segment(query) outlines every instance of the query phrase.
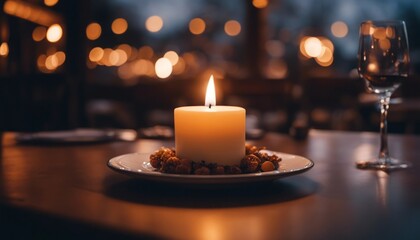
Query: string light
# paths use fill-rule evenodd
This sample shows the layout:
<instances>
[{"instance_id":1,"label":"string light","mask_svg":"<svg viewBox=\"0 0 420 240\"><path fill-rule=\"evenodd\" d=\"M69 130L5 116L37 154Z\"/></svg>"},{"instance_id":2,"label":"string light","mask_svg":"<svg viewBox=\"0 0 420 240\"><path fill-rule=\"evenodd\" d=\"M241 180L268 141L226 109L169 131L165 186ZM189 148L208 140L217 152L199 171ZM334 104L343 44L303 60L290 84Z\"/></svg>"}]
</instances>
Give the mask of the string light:
<instances>
[{"instance_id":1,"label":"string light","mask_svg":"<svg viewBox=\"0 0 420 240\"><path fill-rule=\"evenodd\" d=\"M206 25L203 19L199 18L193 18L189 23L189 29L192 34L197 35L201 34L205 31Z\"/></svg>"},{"instance_id":2,"label":"string light","mask_svg":"<svg viewBox=\"0 0 420 240\"><path fill-rule=\"evenodd\" d=\"M52 24L48 29L46 35L46 37L48 41L53 43L59 41L61 39L63 32L62 27L58 24Z\"/></svg>"},{"instance_id":3,"label":"string light","mask_svg":"<svg viewBox=\"0 0 420 240\"><path fill-rule=\"evenodd\" d=\"M150 16L146 21L145 25L147 30L151 32L157 32L161 30L163 26L163 21L161 17L157 16Z\"/></svg>"},{"instance_id":4,"label":"string light","mask_svg":"<svg viewBox=\"0 0 420 240\"><path fill-rule=\"evenodd\" d=\"M238 35L241 31L241 26L239 22L235 20L230 20L226 22L224 26L225 33L230 36L234 36Z\"/></svg>"},{"instance_id":5,"label":"string light","mask_svg":"<svg viewBox=\"0 0 420 240\"><path fill-rule=\"evenodd\" d=\"M102 31L101 25L95 22L91 23L86 27L86 37L90 40L94 40L98 39L101 35Z\"/></svg>"},{"instance_id":6,"label":"string light","mask_svg":"<svg viewBox=\"0 0 420 240\"><path fill-rule=\"evenodd\" d=\"M114 33L118 35L122 34L127 31L128 27L128 24L126 20L122 18L118 18L114 20L111 25L111 29L113 32Z\"/></svg>"}]
</instances>

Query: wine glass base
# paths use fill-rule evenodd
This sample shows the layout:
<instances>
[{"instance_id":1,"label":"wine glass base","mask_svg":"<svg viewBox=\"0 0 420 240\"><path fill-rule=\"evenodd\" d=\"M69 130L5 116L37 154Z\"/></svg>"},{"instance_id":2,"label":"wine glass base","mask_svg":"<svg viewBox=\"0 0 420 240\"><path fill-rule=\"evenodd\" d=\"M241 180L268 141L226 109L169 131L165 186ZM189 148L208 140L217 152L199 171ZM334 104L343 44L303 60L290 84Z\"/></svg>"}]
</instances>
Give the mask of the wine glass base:
<instances>
[{"instance_id":1,"label":"wine glass base","mask_svg":"<svg viewBox=\"0 0 420 240\"><path fill-rule=\"evenodd\" d=\"M410 167L411 165L410 163L406 162L393 158L385 159L387 160L380 158L376 158L368 161L360 161L356 163L356 167L360 169L381 170L388 171L392 170L405 169Z\"/></svg>"}]
</instances>

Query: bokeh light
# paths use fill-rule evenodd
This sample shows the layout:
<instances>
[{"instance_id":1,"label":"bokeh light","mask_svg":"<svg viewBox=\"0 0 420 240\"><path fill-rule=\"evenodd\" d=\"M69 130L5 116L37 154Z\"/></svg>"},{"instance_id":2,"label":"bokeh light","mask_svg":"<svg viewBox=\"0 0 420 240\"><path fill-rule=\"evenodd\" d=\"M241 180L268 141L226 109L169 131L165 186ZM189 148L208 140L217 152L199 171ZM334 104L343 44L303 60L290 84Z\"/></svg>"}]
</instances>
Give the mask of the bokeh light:
<instances>
[{"instance_id":1,"label":"bokeh light","mask_svg":"<svg viewBox=\"0 0 420 240\"><path fill-rule=\"evenodd\" d=\"M325 46L323 46L323 49L322 54L316 57L315 60L319 65L325 67L330 66L333 62L333 51L329 48Z\"/></svg>"},{"instance_id":2,"label":"bokeh light","mask_svg":"<svg viewBox=\"0 0 420 240\"><path fill-rule=\"evenodd\" d=\"M201 34L205 31L206 25L204 20L200 18L193 18L189 23L189 29L191 33L197 35Z\"/></svg>"},{"instance_id":3,"label":"bokeh light","mask_svg":"<svg viewBox=\"0 0 420 240\"><path fill-rule=\"evenodd\" d=\"M104 48L103 51L103 55L101 59L97 62L99 65L112 66L112 64L110 58L115 57L115 55L111 57L111 53L114 51L110 48Z\"/></svg>"},{"instance_id":4,"label":"bokeh light","mask_svg":"<svg viewBox=\"0 0 420 240\"><path fill-rule=\"evenodd\" d=\"M328 38L322 37L310 37L306 36L301 39L300 44L300 50L301 54L307 58L314 58L315 62L322 67L326 67L331 66L334 60L334 46L332 42Z\"/></svg>"},{"instance_id":5,"label":"bokeh light","mask_svg":"<svg viewBox=\"0 0 420 240\"><path fill-rule=\"evenodd\" d=\"M53 70L57 68L58 64L58 60L56 56L54 55L49 55L46 59L45 63L45 67L49 70Z\"/></svg>"},{"instance_id":6,"label":"bokeh light","mask_svg":"<svg viewBox=\"0 0 420 240\"><path fill-rule=\"evenodd\" d=\"M0 45L0 56L6 57L7 55L8 57L9 51L9 47L7 42L2 42Z\"/></svg>"},{"instance_id":7,"label":"bokeh light","mask_svg":"<svg viewBox=\"0 0 420 240\"><path fill-rule=\"evenodd\" d=\"M391 45L391 43L389 39L380 39L379 42L379 47L384 51L386 51L390 49Z\"/></svg>"},{"instance_id":8,"label":"bokeh light","mask_svg":"<svg viewBox=\"0 0 420 240\"><path fill-rule=\"evenodd\" d=\"M119 52L117 52L113 50L114 51L111 51L108 57L109 57L109 62L111 66L116 66L119 61L119 57L120 57L118 53Z\"/></svg>"},{"instance_id":9,"label":"bokeh light","mask_svg":"<svg viewBox=\"0 0 420 240\"><path fill-rule=\"evenodd\" d=\"M241 31L241 26L239 22L235 20L230 20L225 23L224 28L225 33L230 36L237 36Z\"/></svg>"},{"instance_id":10,"label":"bokeh light","mask_svg":"<svg viewBox=\"0 0 420 240\"><path fill-rule=\"evenodd\" d=\"M144 75L149 76L153 76L154 74L154 67L153 62L149 61L151 60L140 59L135 61L131 64L131 70L133 73L134 74L138 76Z\"/></svg>"},{"instance_id":11,"label":"bokeh light","mask_svg":"<svg viewBox=\"0 0 420 240\"><path fill-rule=\"evenodd\" d=\"M128 24L126 20L122 18L117 18L112 22L111 27L112 32L118 35L122 34L126 32L128 28Z\"/></svg>"},{"instance_id":12,"label":"bokeh light","mask_svg":"<svg viewBox=\"0 0 420 240\"><path fill-rule=\"evenodd\" d=\"M163 21L161 17L157 16L152 16L148 18L145 23L146 29L151 32L157 32L161 30L163 26Z\"/></svg>"},{"instance_id":13,"label":"bokeh light","mask_svg":"<svg viewBox=\"0 0 420 240\"><path fill-rule=\"evenodd\" d=\"M369 63L367 67L368 71L372 73L377 73L378 71L378 67L376 63Z\"/></svg>"},{"instance_id":14,"label":"bokeh light","mask_svg":"<svg viewBox=\"0 0 420 240\"><path fill-rule=\"evenodd\" d=\"M59 51L54 54L57 59L58 66L59 66L63 65L66 59L66 55L63 51Z\"/></svg>"},{"instance_id":15,"label":"bokeh light","mask_svg":"<svg viewBox=\"0 0 420 240\"><path fill-rule=\"evenodd\" d=\"M9 0L1 2L5 5L0 4L3 8L4 13L32 22L39 25L45 26L49 26L55 23L60 22L60 17L53 13L48 9L41 7L35 6L38 4L32 3L35 1L24 1Z\"/></svg>"},{"instance_id":16,"label":"bokeh light","mask_svg":"<svg viewBox=\"0 0 420 240\"><path fill-rule=\"evenodd\" d=\"M43 40L44 38L45 40L47 30L46 28L42 26L39 26L37 27L33 30L32 35L33 40L39 42Z\"/></svg>"},{"instance_id":17,"label":"bokeh light","mask_svg":"<svg viewBox=\"0 0 420 240\"><path fill-rule=\"evenodd\" d=\"M178 54L174 51L169 51L164 54L164 58L167 58L169 61L170 59L170 61L173 66L176 65L179 59L179 58Z\"/></svg>"},{"instance_id":18,"label":"bokeh light","mask_svg":"<svg viewBox=\"0 0 420 240\"><path fill-rule=\"evenodd\" d=\"M115 55L116 55L116 61L113 61L112 64L114 66L120 66L127 62L128 58L126 52L120 49L116 49L110 54Z\"/></svg>"},{"instance_id":19,"label":"bokeh light","mask_svg":"<svg viewBox=\"0 0 420 240\"><path fill-rule=\"evenodd\" d=\"M373 33L373 37L377 39L385 39L387 36L386 32L386 28L382 27L377 27L379 28L375 28Z\"/></svg>"},{"instance_id":20,"label":"bokeh light","mask_svg":"<svg viewBox=\"0 0 420 240\"><path fill-rule=\"evenodd\" d=\"M127 44L121 44L116 48L119 49L125 52L126 56L127 56L127 60L130 59L132 54L133 50L131 46Z\"/></svg>"},{"instance_id":21,"label":"bokeh light","mask_svg":"<svg viewBox=\"0 0 420 240\"><path fill-rule=\"evenodd\" d=\"M392 27L387 27L386 30L386 36L391 39L395 38L395 29Z\"/></svg>"},{"instance_id":22,"label":"bokeh light","mask_svg":"<svg viewBox=\"0 0 420 240\"><path fill-rule=\"evenodd\" d=\"M66 54L62 51L56 51L58 52L53 52L49 54L42 54L38 56L37 60L37 64L38 68L41 72L48 73L54 72L57 68L64 64L64 63L66 59ZM53 51L52 49L48 51Z\"/></svg>"},{"instance_id":23,"label":"bokeh light","mask_svg":"<svg viewBox=\"0 0 420 240\"><path fill-rule=\"evenodd\" d=\"M335 21L331 26L331 31L334 36L339 38L343 38L343 37L347 36L348 32L348 28L347 24L341 21Z\"/></svg>"},{"instance_id":24,"label":"bokeh light","mask_svg":"<svg viewBox=\"0 0 420 240\"><path fill-rule=\"evenodd\" d=\"M127 60L131 61L137 59L138 53L138 49L136 47L132 46L131 45L131 49L130 54L126 53L128 54L128 58L130 58Z\"/></svg>"},{"instance_id":25,"label":"bokeh light","mask_svg":"<svg viewBox=\"0 0 420 240\"><path fill-rule=\"evenodd\" d=\"M90 23L86 28L86 37L90 40L94 40L98 39L101 35L102 31L101 25L99 23L93 22L94 23Z\"/></svg>"},{"instance_id":26,"label":"bokeh light","mask_svg":"<svg viewBox=\"0 0 420 240\"><path fill-rule=\"evenodd\" d=\"M307 55L311 57L315 57L319 56L322 52L322 44L320 40L318 38L314 37L310 37L306 39L304 43L304 49Z\"/></svg>"},{"instance_id":27,"label":"bokeh light","mask_svg":"<svg viewBox=\"0 0 420 240\"><path fill-rule=\"evenodd\" d=\"M59 41L61 38L63 34L63 30L61 26L58 24L52 24L48 29L46 35L46 37L48 41L53 43Z\"/></svg>"},{"instance_id":28,"label":"bokeh light","mask_svg":"<svg viewBox=\"0 0 420 240\"><path fill-rule=\"evenodd\" d=\"M161 58L157 60L155 64L155 71L158 78L164 79L170 76L172 72L173 69L172 64L170 60L166 58Z\"/></svg>"},{"instance_id":29,"label":"bokeh light","mask_svg":"<svg viewBox=\"0 0 420 240\"><path fill-rule=\"evenodd\" d=\"M323 37L321 37L319 38L323 46L327 47L328 48L333 52L334 52L334 46L332 42L330 42L332 41L328 39Z\"/></svg>"},{"instance_id":30,"label":"bokeh light","mask_svg":"<svg viewBox=\"0 0 420 240\"><path fill-rule=\"evenodd\" d=\"M44 54L40 54L42 55L38 56L37 60L37 64L38 68L39 69L41 70L45 68L45 63L47 56Z\"/></svg>"},{"instance_id":31,"label":"bokeh light","mask_svg":"<svg viewBox=\"0 0 420 240\"><path fill-rule=\"evenodd\" d=\"M268 0L252 0L252 3L254 7L259 8L263 8L267 7L268 3Z\"/></svg>"},{"instance_id":32,"label":"bokeh light","mask_svg":"<svg viewBox=\"0 0 420 240\"><path fill-rule=\"evenodd\" d=\"M93 62L97 62L101 60L104 54L104 50L103 49L99 47L96 47L92 49L89 53L89 60Z\"/></svg>"},{"instance_id":33,"label":"bokeh light","mask_svg":"<svg viewBox=\"0 0 420 240\"><path fill-rule=\"evenodd\" d=\"M139 48L138 53L138 57L141 58L148 59L152 59L154 55L154 50L149 46L143 46Z\"/></svg>"},{"instance_id":34,"label":"bokeh light","mask_svg":"<svg viewBox=\"0 0 420 240\"><path fill-rule=\"evenodd\" d=\"M57 4L59 0L44 0L44 4L47 6L53 6Z\"/></svg>"},{"instance_id":35,"label":"bokeh light","mask_svg":"<svg viewBox=\"0 0 420 240\"><path fill-rule=\"evenodd\" d=\"M305 36L301 38L299 46L300 53L305 57L307 58L311 58L306 52L305 48L305 44L306 40L310 37Z\"/></svg>"}]
</instances>

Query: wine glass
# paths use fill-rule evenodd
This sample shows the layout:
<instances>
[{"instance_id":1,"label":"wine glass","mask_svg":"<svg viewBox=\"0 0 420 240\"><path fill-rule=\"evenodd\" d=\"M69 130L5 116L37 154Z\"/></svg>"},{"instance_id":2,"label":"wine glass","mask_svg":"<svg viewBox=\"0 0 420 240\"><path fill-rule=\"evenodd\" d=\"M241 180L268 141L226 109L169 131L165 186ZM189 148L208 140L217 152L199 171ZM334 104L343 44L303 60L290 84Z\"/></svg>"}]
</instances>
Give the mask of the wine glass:
<instances>
[{"instance_id":1,"label":"wine glass","mask_svg":"<svg viewBox=\"0 0 420 240\"><path fill-rule=\"evenodd\" d=\"M404 21L367 21L361 23L359 35L358 70L360 77L364 79L367 87L368 91L378 95L379 99L381 113L380 124L380 149L379 156L370 160L357 162L356 167L363 169L377 169L386 170L401 169L409 167L409 163L390 157L388 148L387 135L387 117L389 106L390 98L393 93L408 76L409 68L409 49L406 29Z\"/></svg>"}]
</instances>

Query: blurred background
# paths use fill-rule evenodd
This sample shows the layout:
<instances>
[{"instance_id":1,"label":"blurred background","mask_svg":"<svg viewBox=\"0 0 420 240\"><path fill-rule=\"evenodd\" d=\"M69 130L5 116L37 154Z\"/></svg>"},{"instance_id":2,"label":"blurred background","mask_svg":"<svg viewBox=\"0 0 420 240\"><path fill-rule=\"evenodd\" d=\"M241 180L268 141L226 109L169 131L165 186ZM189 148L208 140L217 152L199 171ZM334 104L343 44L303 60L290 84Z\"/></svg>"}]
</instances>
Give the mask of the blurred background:
<instances>
[{"instance_id":1,"label":"blurred background","mask_svg":"<svg viewBox=\"0 0 420 240\"><path fill-rule=\"evenodd\" d=\"M420 31L420 1L414 0L163 0L2 0L0 6L0 125L2 130L31 131L68 129L84 127L95 128L121 128L140 129L155 126L173 126L173 108L185 105L204 105L205 88L211 73L215 78L218 105L237 105L247 108L247 127L287 133L294 126L307 126L312 128L357 131L379 131L379 114L376 98L365 92L364 83L357 75L358 26L362 20L398 19L406 21L410 46L411 74L394 95L389 116L389 132L420 134Z\"/></svg>"}]
</instances>

